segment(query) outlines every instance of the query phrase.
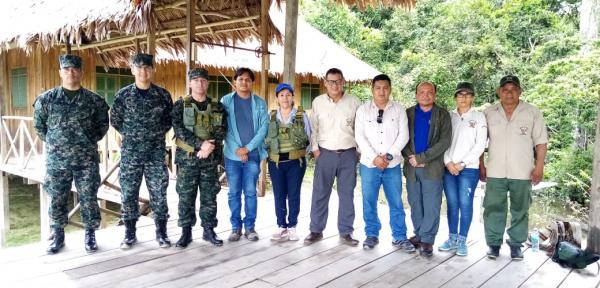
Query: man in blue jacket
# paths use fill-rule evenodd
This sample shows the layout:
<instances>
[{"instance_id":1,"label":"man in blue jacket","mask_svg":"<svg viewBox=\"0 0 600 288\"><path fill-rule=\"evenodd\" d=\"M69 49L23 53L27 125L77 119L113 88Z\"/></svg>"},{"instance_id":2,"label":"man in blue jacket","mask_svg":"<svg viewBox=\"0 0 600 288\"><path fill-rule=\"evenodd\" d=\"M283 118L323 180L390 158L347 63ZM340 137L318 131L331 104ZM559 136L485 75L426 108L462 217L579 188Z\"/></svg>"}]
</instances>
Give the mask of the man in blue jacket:
<instances>
[{"instance_id":1,"label":"man in blue jacket","mask_svg":"<svg viewBox=\"0 0 600 288\"><path fill-rule=\"evenodd\" d=\"M267 152L264 146L264 141L268 131L269 118L266 101L252 92L252 88L255 77L253 72L247 68L238 68L234 77L235 91L224 96L221 101L228 115L227 122L228 129L223 150L226 174L229 187L228 201L231 212L230 220L232 225L232 231L228 241L238 241L242 235L242 228L245 228L245 237L251 241L257 241L259 237L254 228L257 208L257 194L256 185L260 171L260 161L267 158ZM243 191L244 197L244 206L245 216L242 220L241 213L242 203L241 196Z\"/></svg>"}]
</instances>

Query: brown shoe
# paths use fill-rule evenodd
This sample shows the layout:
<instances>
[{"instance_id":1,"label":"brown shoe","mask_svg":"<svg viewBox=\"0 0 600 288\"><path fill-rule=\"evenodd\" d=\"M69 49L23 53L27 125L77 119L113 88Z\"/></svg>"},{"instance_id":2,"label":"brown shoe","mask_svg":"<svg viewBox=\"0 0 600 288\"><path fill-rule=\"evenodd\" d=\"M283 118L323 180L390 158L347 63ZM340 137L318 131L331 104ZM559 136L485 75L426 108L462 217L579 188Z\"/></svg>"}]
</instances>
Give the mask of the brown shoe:
<instances>
[{"instance_id":1,"label":"brown shoe","mask_svg":"<svg viewBox=\"0 0 600 288\"><path fill-rule=\"evenodd\" d=\"M359 241L353 238L352 234L341 234L340 237L340 241L344 244L351 246L357 246L359 243Z\"/></svg>"},{"instance_id":2,"label":"brown shoe","mask_svg":"<svg viewBox=\"0 0 600 288\"><path fill-rule=\"evenodd\" d=\"M408 239L415 248L419 248L419 247L421 243L421 241L420 236L416 235L413 236Z\"/></svg>"},{"instance_id":3,"label":"brown shoe","mask_svg":"<svg viewBox=\"0 0 600 288\"><path fill-rule=\"evenodd\" d=\"M421 242L420 245L421 246L420 255L427 258L431 257L433 254L433 248L432 244L423 242Z\"/></svg>"},{"instance_id":4,"label":"brown shoe","mask_svg":"<svg viewBox=\"0 0 600 288\"><path fill-rule=\"evenodd\" d=\"M323 234L318 232L311 232L304 240L304 245L310 245L314 243L323 239Z\"/></svg>"}]
</instances>

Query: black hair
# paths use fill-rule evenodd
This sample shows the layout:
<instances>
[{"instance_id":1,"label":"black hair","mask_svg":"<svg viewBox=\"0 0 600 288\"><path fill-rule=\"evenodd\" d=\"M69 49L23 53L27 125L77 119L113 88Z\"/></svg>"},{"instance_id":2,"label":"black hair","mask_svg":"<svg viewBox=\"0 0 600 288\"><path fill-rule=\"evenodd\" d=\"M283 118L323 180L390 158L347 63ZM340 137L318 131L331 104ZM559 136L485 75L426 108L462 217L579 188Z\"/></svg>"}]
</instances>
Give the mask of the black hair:
<instances>
[{"instance_id":1,"label":"black hair","mask_svg":"<svg viewBox=\"0 0 600 288\"><path fill-rule=\"evenodd\" d=\"M437 87L435 83L428 81L422 81L424 82L419 82L415 87L415 93L416 91L420 85L425 84L429 84L433 86L434 88L434 92L437 93Z\"/></svg>"},{"instance_id":2,"label":"black hair","mask_svg":"<svg viewBox=\"0 0 600 288\"><path fill-rule=\"evenodd\" d=\"M248 74L250 78L254 83L255 79L255 76L252 70L246 67L241 67L236 70L234 77L234 81L237 80L238 77L244 74Z\"/></svg>"},{"instance_id":3,"label":"black hair","mask_svg":"<svg viewBox=\"0 0 600 288\"><path fill-rule=\"evenodd\" d=\"M328 75L333 74L338 74L342 76L343 79L343 74L341 70L337 68L331 68L328 70L327 71L325 75L325 77L326 79Z\"/></svg>"},{"instance_id":4,"label":"black hair","mask_svg":"<svg viewBox=\"0 0 600 288\"><path fill-rule=\"evenodd\" d=\"M374 87L375 82L380 81L388 81L388 82L391 88L391 85L392 87L391 80L388 75L384 74L380 74L376 76L372 79L372 87Z\"/></svg>"}]
</instances>

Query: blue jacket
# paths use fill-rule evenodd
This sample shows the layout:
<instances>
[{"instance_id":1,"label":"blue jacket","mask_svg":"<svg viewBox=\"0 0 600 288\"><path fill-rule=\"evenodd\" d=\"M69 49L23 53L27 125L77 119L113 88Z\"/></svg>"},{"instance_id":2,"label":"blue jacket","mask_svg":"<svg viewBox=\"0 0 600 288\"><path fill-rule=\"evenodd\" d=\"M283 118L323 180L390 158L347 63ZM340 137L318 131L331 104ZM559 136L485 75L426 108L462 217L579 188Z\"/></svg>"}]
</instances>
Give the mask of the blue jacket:
<instances>
[{"instance_id":1,"label":"blue jacket","mask_svg":"<svg viewBox=\"0 0 600 288\"><path fill-rule=\"evenodd\" d=\"M254 131L255 134L251 141L245 147L250 151L258 149L261 160L267 158L267 152L264 146L264 141L268 131L269 117L266 101L254 94L252 94L252 112ZM223 150L224 156L230 160L241 161L241 159L234 153L237 149L242 147L240 136L238 131L234 109L234 99L235 91L222 97L221 102L228 114L227 121L227 127L228 127Z\"/></svg>"}]
</instances>

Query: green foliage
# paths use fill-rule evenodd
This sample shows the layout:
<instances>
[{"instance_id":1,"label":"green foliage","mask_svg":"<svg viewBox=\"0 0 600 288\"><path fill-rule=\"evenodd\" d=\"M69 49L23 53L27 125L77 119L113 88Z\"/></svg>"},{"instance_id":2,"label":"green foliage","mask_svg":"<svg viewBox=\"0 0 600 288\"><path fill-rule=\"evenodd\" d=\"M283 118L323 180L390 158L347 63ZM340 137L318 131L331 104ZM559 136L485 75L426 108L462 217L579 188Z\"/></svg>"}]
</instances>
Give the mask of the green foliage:
<instances>
[{"instance_id":1,"label":"green foliage","mask_svg":"<svg viewBox=\"0 0 600 288\"><path fill-rule=\"evenodd\" d=\"M600 44L596 43L592 52L586 56L578 55L582 46L578 32L578 0L419 0L413 10L381 8L362 10L335 5L326 0L303 2L302 11L309 22L362 59L392 77L394 98L407 106L414 105L414 91L416 84L422 81L432 81L438 85L437 103L449 108L453 107L453 92L457 81L472 81L477 93L476 106L495 102L498 82L503 75L510 73L520 76L524 90L522 98L538 106L544 114L549 130L550 141L545 179L559 183L557 188L545 190L551 197L555 193L563 196L576 205L587 205L589 178L584 175L591 175L591 159L600 90ZM369 88L352 88L364 98L369 98Z\"/></svg>"}]
</instances>

